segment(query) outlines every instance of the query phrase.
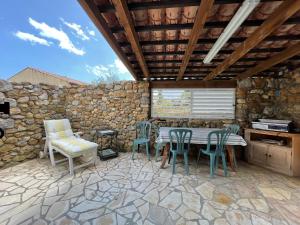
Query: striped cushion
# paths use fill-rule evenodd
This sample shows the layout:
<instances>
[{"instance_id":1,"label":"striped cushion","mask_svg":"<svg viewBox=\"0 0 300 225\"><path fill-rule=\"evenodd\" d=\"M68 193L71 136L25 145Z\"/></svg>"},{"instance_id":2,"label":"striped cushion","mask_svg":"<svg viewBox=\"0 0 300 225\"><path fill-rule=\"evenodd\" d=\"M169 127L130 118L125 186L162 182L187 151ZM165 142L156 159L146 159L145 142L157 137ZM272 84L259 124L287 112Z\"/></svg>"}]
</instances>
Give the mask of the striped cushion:
<instances>
[{"instance_id":1,"label":"striped cushion","mask_svg":"<svg viewBox=\"0 0 300 225\"><path fill-rule=\"evenodd\" d=\"M98 145L96 143L90 142L80 138L72 137L68 137L70 138L65 138L51 141L53 147L59 148L61 150L72 157L75 157L80 156L89 151L96 151Z\"/></svg>"}]
</instances>

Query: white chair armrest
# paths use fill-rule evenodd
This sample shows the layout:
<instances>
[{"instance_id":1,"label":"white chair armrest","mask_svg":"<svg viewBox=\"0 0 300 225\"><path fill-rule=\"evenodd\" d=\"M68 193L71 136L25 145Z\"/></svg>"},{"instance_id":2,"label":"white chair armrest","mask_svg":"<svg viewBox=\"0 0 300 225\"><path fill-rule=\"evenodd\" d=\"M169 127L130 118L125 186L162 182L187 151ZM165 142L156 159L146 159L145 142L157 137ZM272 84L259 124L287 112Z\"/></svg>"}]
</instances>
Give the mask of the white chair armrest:
<instances>
[{"instance_id":1,"label":"white chair armrest","mask_svg":"<svg viewBox=\"0 0 300 225\"><path fill-rule=\"evenodd\" d=\"M74 133L75 137L80 138L80 136L84 133L82 132L76 132Z\"/></svg>"}]
</instances>

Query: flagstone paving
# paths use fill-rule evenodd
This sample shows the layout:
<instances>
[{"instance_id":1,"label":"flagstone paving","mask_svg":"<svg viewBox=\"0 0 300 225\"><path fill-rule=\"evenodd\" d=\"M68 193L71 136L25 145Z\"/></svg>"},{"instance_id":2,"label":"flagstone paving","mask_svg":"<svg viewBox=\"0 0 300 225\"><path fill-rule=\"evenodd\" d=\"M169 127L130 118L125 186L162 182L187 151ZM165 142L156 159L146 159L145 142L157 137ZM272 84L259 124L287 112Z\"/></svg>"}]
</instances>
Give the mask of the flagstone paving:
<instances>
[{"instance_id":1,"label":"flagstone paving","mask_svg":"<svg viewBox=\"0 0 300 225\"><path fill-rule=\"evenodd\" d=\"M174 224L181 225L271 225L293 225L300 224L300 179L288 177L240 162L237 174L227 177L217 176L213 178L209 177L208 166L204 160L197 168L194 161L190 167L190 176L184 176L183 164L178 163L177 175L172 175L170 165L165 169L159 169L160 163L153 160L149 162L143 153L138 153L138 158L132 162L130 153L123 153L118 158L107 161L98 161L96 166L78 170L74 176L68 175L67 164L62 164L53 168L47 159L35 159L10 168L0 170L0 225L42 225L46 224L61 225L98 225L105 225L114 224L123 225L130 224L147 225L158 224L169 225Z\"/></svg>"}]
</instances>

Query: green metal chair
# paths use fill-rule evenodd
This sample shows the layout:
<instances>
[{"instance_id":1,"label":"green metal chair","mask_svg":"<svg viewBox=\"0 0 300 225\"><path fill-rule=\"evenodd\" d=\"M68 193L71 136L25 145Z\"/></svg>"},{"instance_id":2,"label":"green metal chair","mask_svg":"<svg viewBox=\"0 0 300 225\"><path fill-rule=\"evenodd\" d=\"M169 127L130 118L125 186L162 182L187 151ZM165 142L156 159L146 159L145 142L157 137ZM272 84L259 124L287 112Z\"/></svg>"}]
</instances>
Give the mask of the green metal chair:
<instances>
[{"instance_id":1,"label":"green metal chair","mask_svg":"<svg viewBox=\"0 0 300 225\"><path fill-rule=\"evenodd\" d=\"M228 128L226 129L218 130L210 132L208 135L208 141L206 149L200 149L198 156L197 162L199 162L201 152L209 156L210 158L210 176L213 177L218 164L219 157L223 158L222 159L223 168L224 172L224 176L227 176L227 169L225 153L225 149L226 143L230 134L231 134L231 130L232 129ZM216 147L213 148L212 145Z\"/></svg>"},{"instance_id":2,"label":"green metal chair","mask_svg":"<svg viewBox=\"0 0 300 225\"><path fill-rule=\"evenodd\" d=\"M173 174L175 174L176 160L177 155L180 154L184 156L184 160L185 168L186 175L190 175L189 174L188 153L190 148L190 144L192 135L192 131L188 129L171 129L173 130L169 130L170 146L170 150L172 154L173 160Z\"/></svg>"},{"instance_id":3,"label":"green metal chair","mask_svg":"<svg viewBox=\"0 0 300 225\"><path fill-rule=\"evenodd\" d=\"M227 127L231 129L231 133L234 134L238 134L239 130L240 130L240 126L236 124L232 124ZM234 145L233 148L233 154L232 152L233 156L233 159L235 168L237 168L237 163L235 153L236 149Z\"/></svg>"},{"instance_id":4,"label":"green metal chair","mask_svg":"<svg viewBox=\"0 0 300 225\"><path fill-rule=\"evenodd\" d=\"M165 143L156 142L157 138L158 140L159 135L159 131L160 127L158 125L152 124L152 126L155 132L155 141L154 145L155 151L155 160L157 163L157 160L160 154L161 148L162 150L165 146Z\"/></svg>"},{"instance_id":5,"label":"green metal chair","mask_svg":"<svg viewBox=\"0 0 300 225\"><path fill-rule=\"evenodd\" d=\"M136 129L137 137L138 138L134 139L132 149L133 150L132 155L132 160L134 160L134 154L137 149L139 146L140 145L145 145L146 147L146 151L148 160L150 161L150 137L151 127L151 123L147 121L141 121L136 124Z\"/></svg>"}]
</instances>

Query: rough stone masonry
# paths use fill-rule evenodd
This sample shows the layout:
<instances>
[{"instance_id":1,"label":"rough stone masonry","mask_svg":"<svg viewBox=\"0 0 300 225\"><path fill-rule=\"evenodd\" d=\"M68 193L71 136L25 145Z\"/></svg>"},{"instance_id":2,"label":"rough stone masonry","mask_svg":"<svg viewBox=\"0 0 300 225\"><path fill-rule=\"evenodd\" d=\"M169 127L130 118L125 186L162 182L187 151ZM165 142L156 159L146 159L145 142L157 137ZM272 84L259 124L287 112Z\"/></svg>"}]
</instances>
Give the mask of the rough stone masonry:
<instances>
[{"instance_id":1,"label":"rough stone masonry","mask_svg":"<svg viewBox=\"0 0 300 225\"><path fill-rule=\"evenodd\" d=\"M0 167L7 166L28 159L35 158L45 145L42 139L44 135L43 120L65 118L70 119L73 131L83 131L83 138L93 141L96 129L107 127L118 130L119 134L119 144L123 150L130 151L132 142L135 137L135 124L139 121L148 119L150 107L149 83L145 82L119 82L111 84L106 84L82 86L72 86L68 88L61 88L49 85L33 85L29 83L9 83L0 79L0 103L10 102L11 110L11 115L0 114L0 126L5 128L5 135L0 141ZM265 78L258 78L248 79L238 82L236 92L236 120L207 120L195 119L191 120L177 119L169 119L159 124L163 126L217 127L222 127L228 124L236 122L243 127L249 127L252 120L260 118L267 118L290 119L294 120L296 125L300 128L300 80L299 69L285 74L281 79Z\"/></svg>"},{"instance_id":2,"label":"rough stone masonry","mask_svg":"<svg viewBox=\"0 0 300 225\"><path fill-rule=\"evenodd\" d=\"M43 149L44 145L42 138L44 134L43 120L50 119L68 118L71 122L73 131L83 131L83 138L93 141L95 130L104 127L109 127L119 131L119 137L121 148L125 150L129 150L133 138L135 138L135 125L137 121L148 119L149 105L149 100L148 83L144 82L126 82L95 86L73 86L69 88L61 88L49 85L33 85L29 83L10 83L0 80L0 102L10 102L11 110L11 115L0 115L0 126L5 129L5 135L0 141L0 166L4 166L32 158L37 157L39 152Z\"/></svg>"}]
</instances>

